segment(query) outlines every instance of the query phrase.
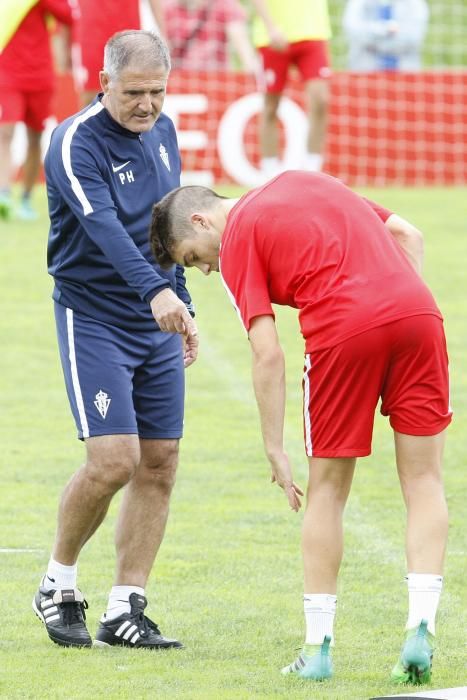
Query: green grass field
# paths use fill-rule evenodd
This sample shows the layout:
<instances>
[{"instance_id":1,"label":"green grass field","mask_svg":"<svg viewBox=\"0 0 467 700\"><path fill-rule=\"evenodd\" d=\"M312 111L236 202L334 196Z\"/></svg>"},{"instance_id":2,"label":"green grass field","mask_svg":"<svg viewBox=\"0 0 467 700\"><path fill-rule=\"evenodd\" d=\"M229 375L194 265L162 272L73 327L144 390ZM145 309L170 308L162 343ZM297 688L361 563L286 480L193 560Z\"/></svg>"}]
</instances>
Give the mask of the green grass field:
<instances>
[{"instance_id":1,"label":"green grass field","mask_svg":"<svg viewBox=\"0 0 467 700\"><path fill-rule=\"evenodd\" d=\"M336 630L335 679L324 685L280 677L278 669L293 658L304 637L299 534L301 515L290 512L280 490L269 483L269 471L262 450L250 376L248 343L217 275L207 278L191 270L188 281L197 306L201 343L199 360L188 372L186 432L167 534L147 590L150 603L148 614L158 621L163 631L184 640L186 650L157 653L118 649L66 650L51 644L29 604L46 565L54 533L57 502L62 487L83 458L83 446L77 441L63 386L54 334L50 284L45 265L47 226L44 192L37 190L41 220L34 224L0 223L1 276L0 293L2 467L0 471L0 594L2 620L0 638L0 697L58 700L180 698L189 700L271 698L361 700L398 691L388 684L388 674L399 653L406 613L405 561L403 551L404 511L395 472L391 432L385 420L377 416L372 456L360 461L346 514L346 551L341 572ZM451 358L452 401L455 411L445 456L446 487L451 519L445 586L439 611L433 689L465 685L466 573L465 505L466 501L467 397L465 296L467 248L467 191L463 189L387 189L364 192L418 225L426 237L426 277L444 313ZM302 443L300 386L303 348L294 311L280 310L278 328L287 356L288 386L287 445L298 483L305 484L307 468ZM89 601L88 622L92 634L104 609L113 574L113 530L118 496L104 525L81 554L79 584Z\"/></svg>"}]
</instances>

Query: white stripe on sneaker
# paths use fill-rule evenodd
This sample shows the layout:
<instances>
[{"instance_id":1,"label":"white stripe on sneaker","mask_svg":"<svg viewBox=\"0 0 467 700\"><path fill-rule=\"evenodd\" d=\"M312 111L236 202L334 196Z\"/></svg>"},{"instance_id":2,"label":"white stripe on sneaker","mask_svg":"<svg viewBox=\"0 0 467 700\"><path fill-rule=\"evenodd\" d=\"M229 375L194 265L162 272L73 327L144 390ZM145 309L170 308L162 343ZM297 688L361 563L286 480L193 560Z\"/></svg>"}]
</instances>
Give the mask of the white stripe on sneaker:
<instances>
[{"instance_id":1,"label":"white stripe on sneaker","mask_svg":"<svg viewBox=\"0 0 467 700\"><path fill-rule=\"evenodd\" d=\"M45 623L47 623L47 624L55 620L59 620L61 615L57 614L49 617L45 618Z\"/></svg>"},{"instance_id":2,"label":"white stripe on sneaker","mask_svg":"<svg viewBox=\"0 0 467 700\"><path fill-rule=\"evenodd\" d=\"M115 633L115 635L120 637L123 633L131 624L131 622L129 621L124 621Z\"/></svg>"},{"instance_id":3,"label":"white stripe on sneaker","mask_svg":"<svg viewBox=\"0 0 467 700\"><path fill-rule=\"evenodd\" d=\"M49 607L54 604L52 599L42 599L40 603L42 609Z\"/></svg>"},{"instance_id":4,"label":"white stripe on sneaker","mask_svg":"<svg viewBox=\"0 0 467 700\"><path fill-rule=\"evenodd\" d=\"M134 633L138 631L137 627L133 624L128 629L123 636L123 639L128 640Z\"/></svg>"},{"instance_id":5,"label":"white stripe on sneaker","mask_svg":"<svg viewBox=\"0 0 467 700\"><path fill-rule=\"evenodd\" d=\"M58 610L57 606L53 606L48 608L43 611L44 615L46 618L49 616L58 612Z\"/></svg>"},{"instance_id":6,"label":"white stripe on sneaker","mask_svg":"<svg viewBox=\"0 0 467 700\"><path fill-rule=\"evenodd\" d=\"M136 631L136 632L131 638L129 641L131 644L135 644L136 642L140 637L140 635L138 631Z\"/></svg>"}]
</instances>

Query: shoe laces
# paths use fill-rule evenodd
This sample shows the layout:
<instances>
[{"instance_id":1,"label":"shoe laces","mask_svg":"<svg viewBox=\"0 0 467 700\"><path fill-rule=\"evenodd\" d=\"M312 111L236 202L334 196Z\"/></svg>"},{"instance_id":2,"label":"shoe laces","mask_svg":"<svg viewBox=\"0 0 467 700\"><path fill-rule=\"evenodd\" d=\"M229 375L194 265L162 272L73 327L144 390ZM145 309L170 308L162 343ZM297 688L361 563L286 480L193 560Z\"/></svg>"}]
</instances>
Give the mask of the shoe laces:
<instances>
[{"instance_id":1,"label":"shoe laces","mask_svg":"<svg viewBox=\"0 0 467 700\"><path fill-rule=\"evenodd\" d=\"M146 616L144 614L143 610L142 610L135 614L134 619L138 626L141 637L147 637L152 632L160 636L160 631L156 623L155 623Z\"/></svg>"},{"instance_id":2,"label":"shoe laces","mask_svg":"<svg viewBox=\"0 0 467 700\"><path fill-rule=\"evenodd\" d=\"M63 620L65 624L70 626L74 624L84 623L86 616L85 611L88 607L88 604L86 600L82 602L73 602L63 603L59 604L62 612Z\"/></svg>"}]
</instances>

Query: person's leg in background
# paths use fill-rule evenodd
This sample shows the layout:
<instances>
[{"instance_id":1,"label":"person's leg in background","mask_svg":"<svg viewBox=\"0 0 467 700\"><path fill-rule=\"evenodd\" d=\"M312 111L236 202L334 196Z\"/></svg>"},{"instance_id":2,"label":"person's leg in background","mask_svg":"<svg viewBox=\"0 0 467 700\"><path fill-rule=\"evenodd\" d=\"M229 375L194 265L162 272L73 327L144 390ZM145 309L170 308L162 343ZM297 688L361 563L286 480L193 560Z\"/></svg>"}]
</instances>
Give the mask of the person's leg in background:
<instances>
[{"instance_id":1,"label":"person's leg in background","mask_svg":"<svg viewBox=\"0 0 467 700\"><path fill-rule=\"evenodd\" d=\"M27 130L27 149L26 158L23 167L22 188L21 197L17 212L19 218L26 221L31 221L38 218L38 212L32 207L31 198L33 189L38 179L41 165L41 140L42 132L28 127Z\"/></svg>"},{"instance_id":2,"label":"person's leg in background","mask_svg":"<svg viewBox=\"0 0 467 700\"><path fill-rule=\"evenodd\" d=\"M307 142L302 164L303 169L310 171L321 171L323 163L328 120L330 94L329 79L331 74L326 41L303 41L292 45L293 59L305 84L305 94L307 102L308 128Z\"/></svg>"},{"instance_id":3,"label":"person's leg in background","mask_svg":"<svg viewBox=\"0 0 467 700\"><path fill-rule=\"evenodd\" d=\"M12 177L11 144L13 138L15 123L0 123L0 162L2 166L0 169L0 219L7 219L11 216L13 207L12 202L11 187Z\"/></svg>"},{"instance_id":4,"label":"person's leg in background","mask_svg":"<svg viewBox=\"0 0 467 700\"><path fill-rule=\"evenodd\" d=\"M17 210L17 217L25 221L32 221L38 218L38 214L31 201L33 190L38 180L41 166L41 138L45 127L45 123L51 112L52 90L42 90L35 92L29 92L26 96L26 112L24 120L27 128L27 149L26 158L22 167L22 179L20 200Z\"/></svg>"},{"instance_id":5,"label":"person's leg in background","mask_svg":"<svg viewBox=\"0 0 467 700\"><path fill-rule=\"evenodd\" d=\"M4 89L0 91L0 161L1 165L0 172L0 219L8 220L13 214L12 192L11 191L13 179L13 168L11 147L16 123L22 119L23 107L22 94L16 91Z\"/></svg>"},{"instance_id":6,"label":"person's leg in background","mask_svg":"<svg viewBox=\"0 0 467 700\"><path fill-rule=\"evenodd\" d=\"M308 104L308 127L307 148L303 162L303 166L305 170L314 171L321 171L324 158L324 151L327 129L330 91L328 80L317 79L308 81L306 85L306 92Z\"/></svg>"},{"instance_id":7,"label":"person's leg in background","mask_svg":"<svg viewBox=\"0 0 467 700\"><path fill-rule=\"evenodd\" d=\"M262 67L259 83L259 88L263 93L263 107L259 119L259 141L261 160L260 164L262 174L266 181L282 171L282 161L280 155L280 132L278 120L278 111L287 76L289 61L288 50L280 51L267 47L261 47L259 51Z\"/></svg>"}]
</instances>

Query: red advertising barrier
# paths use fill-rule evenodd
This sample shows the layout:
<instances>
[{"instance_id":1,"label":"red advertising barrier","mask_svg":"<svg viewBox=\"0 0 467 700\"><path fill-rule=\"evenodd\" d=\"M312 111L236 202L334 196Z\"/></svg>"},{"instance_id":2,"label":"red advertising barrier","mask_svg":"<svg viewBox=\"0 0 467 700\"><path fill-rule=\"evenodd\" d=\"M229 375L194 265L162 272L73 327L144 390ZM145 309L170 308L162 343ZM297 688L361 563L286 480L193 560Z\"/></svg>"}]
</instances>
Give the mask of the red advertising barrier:
<instances>
[{"instance_id":1,"label":"red advertising barrier","mask_svg":"<svg viewBox=\"0 0 467 700\"><path fill-rule=\"evenodd\" d=\"M463 184L467 183L467 71L445 72L356 74L336 73L331 80L330 116L324 170L351 184L364 185L397 185ZM237 73L173 71L170 77L165 110L175 121L182 155L185 181L212 182L234 182L246 186L254 186L261 181L257 140L257 121L262 102L252 77ZM280 105L281 145L284 167L299 167L307 130L303 88L294 78ZM70 76L62 76L59 80L55 113L59 120L77 110L77 102Z\"/></svg>"}]
</instances>

